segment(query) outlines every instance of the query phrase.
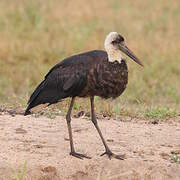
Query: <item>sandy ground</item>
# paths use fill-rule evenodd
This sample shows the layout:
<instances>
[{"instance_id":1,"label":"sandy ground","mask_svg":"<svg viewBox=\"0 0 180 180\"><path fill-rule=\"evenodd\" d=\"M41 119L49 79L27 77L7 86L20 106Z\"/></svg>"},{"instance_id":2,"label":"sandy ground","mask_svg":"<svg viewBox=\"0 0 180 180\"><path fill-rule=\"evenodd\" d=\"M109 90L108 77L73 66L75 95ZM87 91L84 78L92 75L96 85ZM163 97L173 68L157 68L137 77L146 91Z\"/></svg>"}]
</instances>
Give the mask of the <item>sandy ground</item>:
<instances>
[{"instance_id":1,"label":"sandy ground","mask_svg":"<svg viewBox=\"0 0 180 180\"><path fill-rule=\"evenodd\" d=\"M80 180L122 180L126 179L141 180L165 180L167 179L180 180L180 165L171 161L172 152L177 154L180 153L180 124L177 122L153 124L142 121L134 120L128 121L99 119L99 124L106 139L113 152L127 155L124 161L115 159L109 160L106 156L100 157L100 154L104 152L104 148L98 135L90 120L83 118L73 118L72 122L75 147L77 152L84 153L92 157L92 159L86 159L82 160L69 156L69 143L66 123L64 117L58 117L55 119L50 119L43 117L36 118L31 116L25 117L21 115L17 115L13 117L9 115L0 115L0 142L1 146L0 155L0 180L6 180L13 179L15 173L22 169L24 162L27 161L27 168L24 179L29 180L61 180L65 179Z\"/></svg>"}]
</instances>

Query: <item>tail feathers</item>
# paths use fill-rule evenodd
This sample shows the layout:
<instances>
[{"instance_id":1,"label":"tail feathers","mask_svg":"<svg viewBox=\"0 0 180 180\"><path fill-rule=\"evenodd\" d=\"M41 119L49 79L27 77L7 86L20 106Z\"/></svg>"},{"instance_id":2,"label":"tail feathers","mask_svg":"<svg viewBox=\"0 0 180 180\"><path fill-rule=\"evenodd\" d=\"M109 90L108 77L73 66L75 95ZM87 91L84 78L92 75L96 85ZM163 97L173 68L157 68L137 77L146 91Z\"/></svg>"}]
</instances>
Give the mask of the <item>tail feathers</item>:
<instances>
[{"instance_id":1,"label":"tail feathers","mask_svg":"<svg viewBox=\"0 0 180 180\"><path fill-rule=\"evenodd\" d=\"M28 106L25 111L24 116L31 114L30 109L37 105L37 103L34 103L39 94L43 88L45 84L45 80L41 82L32 94L28 102Z\"/></svg>"},{"instance_id":2,"label":"tail feathers","mask_svg":"<svg viewBox=\"0 0 180 180\"><path fill-rule=\"evenodd\" d=\"M50 105L56 103L62 99L67 97L67 94L64 92L60 90L56 87L51 87L45 79L44 81L40 83L40 84L35 90L31 96L28 102L28 104L27 109L26 109L24 114L25 116L30 114L31 113L30 111L32 108L41 104L46 104L46 103Z\"/></svg>"},{"instance_id":3,"label":"tail feathers","mask_svg":"<svg viewBox=\"0 0 180 180\"><path fill-rule=\"evenodd\" d=\"M30 109L26 109L26 112L25 110L24 116L31 114L32 113L28 110Z\"/></svg>"},{"instance_id":4,"label":"tail feathers","mask_svg":"<svg viewBox=\"0 0 180 180\"><path fill-rule=\"evenodd\" d=\"M45 80L41 82L32 94L28 102L28 104L32 103L34 100L38 95L41 91L45 84Z\"/></svg>"}]
</instances>

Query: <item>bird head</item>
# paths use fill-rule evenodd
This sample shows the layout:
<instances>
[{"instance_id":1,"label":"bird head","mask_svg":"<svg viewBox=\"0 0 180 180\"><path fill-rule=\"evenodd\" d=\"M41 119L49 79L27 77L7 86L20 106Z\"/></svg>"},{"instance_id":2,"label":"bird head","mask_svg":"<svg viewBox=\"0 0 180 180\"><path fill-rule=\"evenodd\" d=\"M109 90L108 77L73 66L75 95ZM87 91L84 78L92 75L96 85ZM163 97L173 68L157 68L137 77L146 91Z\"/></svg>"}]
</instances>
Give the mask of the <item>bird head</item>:
<instances>
[{"instance_id":1,"label":"bird head","mask_svg":"<svg viewBox=\"0 0 180 180\"><path fill-rule=\"evenodd\" d=\"M121 60L122 58L121 52L119 51L122 51L124 53L137 63L142 66L143 66L142 62L138 59L134 53L129 49L125 43L125 39L120 34L116 32L110 32L107 36L105 40L105 41L104 45L107 52L108 53L109 61Z\"/></svg>"}]
</instances>

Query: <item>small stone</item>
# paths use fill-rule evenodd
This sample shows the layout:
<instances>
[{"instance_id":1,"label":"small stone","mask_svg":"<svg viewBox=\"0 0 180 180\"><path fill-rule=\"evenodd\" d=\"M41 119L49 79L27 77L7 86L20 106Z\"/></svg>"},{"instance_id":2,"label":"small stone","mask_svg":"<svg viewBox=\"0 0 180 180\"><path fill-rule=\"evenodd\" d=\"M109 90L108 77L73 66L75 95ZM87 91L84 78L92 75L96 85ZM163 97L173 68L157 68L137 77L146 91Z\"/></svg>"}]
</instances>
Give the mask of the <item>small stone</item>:
<instances>
[{"instance_id":1,"label":"small stone","mask_svg":"<svg viewBox=\"0 0 180 180\"><path fill-rule=\"evenodd\" d=\"M28 132L24 129L20 128L17 128L15 129L17 134L24 134Z\"/></svg>"},{"instance_id":2,"label":"small stone","mask_svg":"<svg viewBox=\"0 0 180 180\"><path fill-rule=\"evenodd\" d=\"M84 111L81 111L79 112L75 115L74 116L75 118L79 118L83 116L85 113Z\"/></svg>"},{"instance_id":3,"label":"small stone","mask_svg":"<svg viewBox=\"0 0 180 180\"><path fill-rule=\"evenodd\" d=\"M112 139L107 139L108 142L114 142L114 140Z\"/></svg>"},{"instance_id":4,"label":"small stone","mask_svg":"<svg viewBox=\"0 0 180 180\"><path fill-rule=\"evenodd\" d=\"M48 166L41 169L41 171L45 173L50 173L57 174L57 171L55 167L51 166Z\"/></svg>"},{"instance_id":5,"label":"small stone","mask_svg":"<svg viewBox=\"0 0 180 180\"><path fill-rule=\"evenodd\" d=\"M180 149L175 150L171 151L171 154L175 154L176 155L180 154Z\"/></svg>"},{"instance_id":6,"label":"small stone","mask_svg":"<svg viewBox=\"0 0 180 180\"><path fill-rule=\"evenodd\" d=\"M39 145L41 144L37 145L39 144L33 146L36 148L43 148L43 145Z\"/></svg>"},{"instance_id":7,"label":"small stone","mask_svg":"<svg viewBox=\"0 0 180 180\"><path fill-rule=\"evenodd\" d=\"M65 137L64 140L66 141L70 141L70 139Z\"/></svg>"},{"instance_id":8,"label":"small stone","mask_svg":"<svg viewBox=\"0 0 180 180\"><path fill-rule=\"evenodd\" d=\"M162 152L161 151L160 155L163 159L168 160L170 158L169 154Z\"/></svg>"}]
</instances>

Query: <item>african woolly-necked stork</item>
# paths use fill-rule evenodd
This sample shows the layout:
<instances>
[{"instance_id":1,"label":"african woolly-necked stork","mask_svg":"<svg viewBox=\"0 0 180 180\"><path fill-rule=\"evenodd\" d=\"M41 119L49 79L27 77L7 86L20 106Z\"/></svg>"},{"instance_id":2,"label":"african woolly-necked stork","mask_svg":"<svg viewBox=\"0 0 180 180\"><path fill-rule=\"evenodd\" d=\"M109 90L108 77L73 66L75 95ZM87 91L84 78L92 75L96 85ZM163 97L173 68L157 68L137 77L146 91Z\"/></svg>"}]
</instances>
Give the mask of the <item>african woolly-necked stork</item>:
<instances>
[{"instance_id":1,"label":"african woolly-necked stork","mask_svg":"<svg viewBox=\"0 0 180 180\"><path fill-rule=\"evenodd\" d=\"M123 159L123 156L112 153L105 140L98 125L94 109L94 96L99 96L103 98L115 98L121 95L125 89L128 82L128 70L127 65L124 59L122 58L121 51L127 55L137 63L142 66L144 65L141 62L127 46L126 46L124 38L117 32L110 32L107 36L105 40L104 46L106 51L100 50L95 50L71 56L65 59L59 63L54 66L47 74L42 82L40 83L32 94L28 102L28 106L25 112L25 116L26 115L30 114L30 109L38 105L47 103L50 105L56 103L61 100L68 97L72 98L66 117L67 124L70 142L70 149L71 147L70 155L80 158L91 158L87 156L76 152L73 143L71 124L71 113L74 103L75 97L90 97L91 107L91 117L92 121L98 132L105 147L105 152L101 155L107 154L109 158L113 157L119 159Z\"/></svg>"}]
</instances>

